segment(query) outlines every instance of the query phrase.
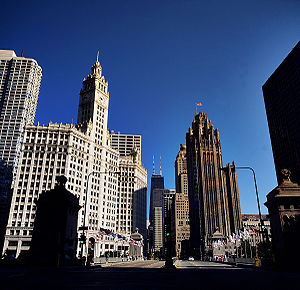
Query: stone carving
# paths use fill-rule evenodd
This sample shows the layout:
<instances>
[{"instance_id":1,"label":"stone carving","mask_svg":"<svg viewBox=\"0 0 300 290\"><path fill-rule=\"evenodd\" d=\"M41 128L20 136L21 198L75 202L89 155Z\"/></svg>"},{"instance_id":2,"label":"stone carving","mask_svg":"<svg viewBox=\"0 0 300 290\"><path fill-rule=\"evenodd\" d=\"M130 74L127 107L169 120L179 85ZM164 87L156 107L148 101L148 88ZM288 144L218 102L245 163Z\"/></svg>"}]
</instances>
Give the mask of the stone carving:
<instances>
[{"instance_id":1,"label":"stone carving","mask_svg":"<svg viewBox=\"0 0 300 290\"><path fill-rule=\"evenodd\" d=\"M286 180L290 181L291 171L287 169L282 169L281 172L282 175L284 180Z\"/></svg>"}]
</instances>

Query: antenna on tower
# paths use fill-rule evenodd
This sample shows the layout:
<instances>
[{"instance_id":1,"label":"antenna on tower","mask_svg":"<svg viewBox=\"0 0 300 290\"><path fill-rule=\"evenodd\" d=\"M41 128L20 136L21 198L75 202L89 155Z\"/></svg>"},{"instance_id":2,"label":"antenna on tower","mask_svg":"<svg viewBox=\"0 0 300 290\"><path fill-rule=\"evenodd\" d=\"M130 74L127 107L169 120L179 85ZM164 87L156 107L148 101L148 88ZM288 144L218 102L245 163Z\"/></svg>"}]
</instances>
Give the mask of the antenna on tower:
<instances>
[{"instance_id":1,"label":"antenna on tower","mask_svg":"<svg viewBox=\"0 0 300 290\"><path fill-rule=\"evenodd\" d=\"M98 63L99 55L99 50L97 53L97 61Z\"/></svg>"},{"instance_id":2,"label":"antenna on tower","mask_svg":"<svg viewBox=\"0 0 300 290\"><path fill-rule=\"evenodd\" d=\"M160 176L162 176L162 172L161 163L161 155L160 157Z\"/></svg>"},{"instance_id":3,"label":"antenna on tower","mask_svg":"<svg viewBox=\"0 0 300 290\"><path fill-rule=\"evenodd\" d=\"M153 156L153 175L155 175L155 167L154 158L154 154Z\"/></svg>"}]
</instances>

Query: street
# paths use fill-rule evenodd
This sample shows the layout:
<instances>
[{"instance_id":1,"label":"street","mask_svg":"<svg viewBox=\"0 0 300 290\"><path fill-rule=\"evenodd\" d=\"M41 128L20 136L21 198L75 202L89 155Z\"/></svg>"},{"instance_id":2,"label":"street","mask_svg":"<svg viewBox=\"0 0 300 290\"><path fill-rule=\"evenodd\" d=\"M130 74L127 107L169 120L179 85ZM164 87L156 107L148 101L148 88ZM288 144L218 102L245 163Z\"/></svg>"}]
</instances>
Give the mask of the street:
<instances>
[{"instance_id":1,"label":"street","mask_svg":"<svg viewBox=\"0 0 300 290\"><path fill-rule=\"evenodd\" d=\"M86 268L81 267L51 268L0 268L1 289L91 289L202 289L283 289L299 289L300 281L300 275L295 273L268 271L259 269L245 268L240 268L233 266L211 262L189 261L176 261L177 269L169 271L160 267L164 265L164 261L137 261L135 262L127 262L116 264L109 264L102 267L97 266Z\"/></svg>"}]
</instances>

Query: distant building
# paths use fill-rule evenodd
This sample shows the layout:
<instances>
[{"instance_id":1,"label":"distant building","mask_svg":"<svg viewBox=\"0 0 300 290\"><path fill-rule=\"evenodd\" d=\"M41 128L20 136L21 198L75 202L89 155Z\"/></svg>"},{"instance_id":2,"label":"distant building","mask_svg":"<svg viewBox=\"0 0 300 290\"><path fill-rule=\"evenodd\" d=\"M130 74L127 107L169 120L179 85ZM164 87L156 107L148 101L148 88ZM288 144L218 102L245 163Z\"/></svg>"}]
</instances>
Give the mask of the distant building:
<instances>
[{"instance_id":1,"label":"distant building","mask_svg":"<svg viewBox=\"0 0 300 290\"><path fill-rule=\"evenodd\" d=\"M140 152L137 148L133 148L129 156L120 157L119 162L119 168L120 172L119 181L119 193L118 191L119 202L117 202L117 218L116 229L118 233L127 234L134 232L137 227L144 238L147 236L146 228L147 202L147 171L142 166Z\"/></svg>"},{"instance_id":2,"label":"distant building","mask_svg":"<svg viewBox=\"0 0 300 290\"><path fill-rule=\"evenodd\" d=\"M250 232L256 232L256 235L250 235L250 244L254 246L258 243L262 241L262 236L259 232L261 231L260 219L258 214L242 214L242 220L243 228ZM270 221L267 215L262 215L261 214L264 225L267 230L270 239L271 232L270 223Z\"/></svg>"},{"instance_id":3,"label":"distant building","mask_svg":"<svg viewBox=\"0 0 300 290\"><path fill-rule=\"evenodd\" d=\"M171 222L172 211L175 195L175 190L169 189L164 189L163 196L163 243L164 249L166 246L168 228L171 231ZM168 233L170 236L171 234L171 232L169 232Z\"/></svg>"},{"instance_id":4,"label":"distant building","mask_svg":"<svg viewBox=\"0 0 300 290\"><path fill-rule=\"evenodd\" d=\"M292 174L290 179L294 182L300 184L300 120L300 78L299 74L300 68L300 41L294 48L279 66L262 87L271 141L275 166L278 183L279 185L282 181L281 170L286 169L290 170Z\"/></svg>"},{"instance_id":5,"label":"distant building","mask_svg":"<svg viewBox=\"0 0 300 290\"><path fill-rule=\"evenodd\" d=\"M184 193L187 194L188 192L188 185L187 166L186 147L185 145L181 144L180 146L180 150L176 158L175 163L175 176L176 192L180 193Z\"/></svg>"},{"instance_id":6,"label":"distant building","mask_svg":"<svg viewBox=\"0 0 300 290\"><path fill-rule=\"evenodd\" d=\"M127 156L131 154L131 152L135 147L139 152L141 155L141 135L139 135L121 134L119 131L116 135L113 129L110 133L110 141L111 147L119 152L121 157Z\"/></svg>"},{"instance_id":7,"label":"distant building","mask_svg":"<svg viewBox=\"0 0 300 290\"><path fill-rule=\"evenodd\" d=\"M155 204L160 203L161 198L158 195L154 195L154 190L157 189L164 189L164 177L160 175L155 175L154 173L151 177L151 182L150 201L150 226L153 221L154 205Z\"/></svg>"},{"instance_id":8,"label":"distant building","mask_svg":"<svg viewBox=\"0 0 300 290\"><path fill-rule=\"evenodd\" d=\"M188 193L189 197L191 244L196 256L198 256L211 248L213 234L218 229L223 236L227 236L232 232L236 232L242 227L241 222L240 205L237 179L235 171L235 165L229 165L223 169L221 146L218 129L215 129L207 117L206 113L200 113L195 116L191 127L186 135L188 184Z\"/></svg>"},{"instance_id":9,"label":"distant building","mask_svg":"<svg viewBox=\"0 0 300 290\"><path fill-rule=\"evenodd\" d=\"M182 253L182 246L187 244L190 237L190 225L189 212L188 189L187 162L186 149L185 145L181 144L179 153L177 155L175 162L175 175L176 193L174 199L173 205L172 222L172 236L174 248L177 257L180 257Z\"/></svg>"},{"instance_id":10,"label":"distant building","mask_svg":"<svg viewBox=\"0 0 300 290\"><path fill-rule=\"evenodd\" d=\"M153 246L154 252L159 252L163 255L164 248L166 239L166 223L165 223L167 215L171 212L173 198L175 194L175 190L163 189L156 188L153 192L154 196L154 202L153 225Z\"/></svg>"},{"instance_id":11,"label":"distant building","mask_svg":"<svg viewBox=\"0 0 300 290\"><path fill-rule=\"evenodd\" d=\"M154 163L154 156L153 159L153 173L151 177L150 201L149 219L148 236L148 241L147 246L148 254L151 250L153 254L154 248L154 243L156 244L156 248L161 248L160 244L158 247L158 242L154 242L155 239L160 241L162 238L159 236L154 237L154 215L159 216L157 215L162 216L162 208L157 208L155 211L155 205L161 204L162 197L160 193L155 193L153 192L157 189L164 189L164 178L161 174L161 171L159 176L155 174ZM160 223L162 227L162 220L161 222L156 219L156 220L159 224L156 224L156 228L160 227L160 225Z\"/></svg>"},{"instance_id":12,"label":"distant building","mask_svg":"<svg viewBox=\"0 0 300 290\"><path fill-rule=\"evenodd\" d=\"M175 252L177 257L181 257L182 253L183 244L188 242L190 235L189 212L189 208L188 193L176 193L174 197L173 205L172 220L172 238Z\"/></svg>"}]
</instances>

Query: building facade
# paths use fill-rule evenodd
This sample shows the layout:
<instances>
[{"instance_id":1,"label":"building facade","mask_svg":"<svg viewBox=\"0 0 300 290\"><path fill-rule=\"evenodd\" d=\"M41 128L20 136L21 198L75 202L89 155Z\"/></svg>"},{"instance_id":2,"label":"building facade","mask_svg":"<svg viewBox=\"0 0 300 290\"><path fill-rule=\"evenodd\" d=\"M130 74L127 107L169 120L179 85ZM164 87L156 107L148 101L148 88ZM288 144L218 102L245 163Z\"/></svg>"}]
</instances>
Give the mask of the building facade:
<instances>
[{"instance_id":1,"label":"building facade","mask_svg":"<svg viewBox=\"0 0 300 290\"><path fill-rule=\"evenodd\" d=\"M183 243L187 243L190 238L190 227L189 210L189 206L188 193L175 193L172 209L172 237L174 249L177 257L181 257L182 253Z\"/></svg>"},{"instance_id":2,"label":"building facade","mask_svg":"<svg viewBox=\"0 0 300 290\"><path fill-rule=\"evenodd\" d=\"M118 151L121 157L128 156L129 156L134 148L135 148L139 151L141 156L141 135L139 135L121 134L119 131L116 135L113 129L110 133L110 143L112 148Z\"/></svg>"},{"instance_id":3,"label":"building facade","mask_svg":"<svg viewBox=\"0 0 300 290\"><path fill-rule=\"evenodd\" d=\"M35 215L35 202L41 193L54 188L56 175L64 175L68 178L67 189L77 197L82 207L78 215L78 227L87 226L85 233L87 240L84 252L87 253L87 246L93 244L93 257L98 257L109 251L117 250L116 235L117 229L130 235L136 219L132 214L141 217L146 207L145 191L147 174L140 164L140 157L129 160L121 160L119 152L111 147L109 133L107 126L109 97L108 84L102 74L102 67L97 59L86 79L83 80L83 84L80 94L77 124L56 124L50 122L48 126L32 125L26 126L15 183L3 250L14 251L16 256L29 249ZM137 192L139 202L133 208L133 200L132 195ZM124 220L120 215L122 206L127 215L125 227ZM78 248L78 255L82 250ZM123 195L127 194L126 201Z\"/></svg>"},{"instance_id":4,"label":"building facade","mask_svg":"<svg viewBox=\"0 0 300 290\"><path fill-rule=\"evenodd\" d=\"M180 150L176 158L175 163L175 178L176 192L180 193L184 193L187 194L188 192L188 184L187 167L186 148L186 146L182 144L180 146Z\"/></svg>"},{"instance_id":5,"label":"building facade","mask_svg":"<svg viewBox=\"0 0 300 290\"><path fill-rule=\"evenodd\" d=\"M236 175L231 173L230 179L226 180L226 175L222 169L223 167L221 146L218 129L215 129L205 113L199 112L194 119L191 127L186 135L187 157L188 187L190 218L191 243L196 255L204 254L211 246L211 238L214 232L219 230L223 236L228 236L233 230L236 232L241 228L240 209L235 208L239 202L239 196ZM240 223L231 223L230 211L235 216L238 212ZM229 194L233 194L232 199L236 201L230 205L228 198ZM235 225L238 228L231 228L231 224ZM232 188L232 192L228 191L227 187ZM226 183L231 182L231 184Z\"/></svg>"},{"instance_id":6,"label":"building facade","mask_svg":"<svg viewBox=\"0 0 300 290\"><path fill-rule=\"evenodd\" d=\"M26 126L34 123L42 74L42 69L34 59L21 57L17 57L14 51L10 51L0 50L0 94L1 98L0 111L0 161L3 163L13 167L17 166L21 148L21 144L25 127Z\"/></svg>"},{"instance_id":7,"label":"building facade","mask_svg":"<svg viewBox=\"0 0 300 290\"><path fill-rule=\"evenodd\" d=\"M33 124L35 117L42 75L42 69L34 59L16 56L15 52L11 50L0 50L0 142L0 246L2 249L3 243L3 239L7 222L11 200L13 176L18 164L25 126Z\"/></svg>"},{"instance_id":8,"label":"building facade","mask_svg":"<svg viewBox=\"0 0 300 290\"><path fill-rule=\"evenodd\" d=\"M300 126L300 121L299 117L300 111L300 72L300 41L294 48L279 66L262 87L268 123L272 147L275 166L278 183L279 185L282 181L281 170L286 169L290 170L292 174L290 179L294 182L300 184L300 136L299 132Z\"/></svg>"},{"instance_id":9,"label":"building facade","mask_svg":"<svg viewBox=\"0 0 300 290\"><path fill-rule=\"evenodd\" d=\"M118 185L119 186L118 191L117 220L118 220L117 227L117 232L124 234L132 233L137 228L144 238L147 235L146 230L147 198L147 173L141 164L141 158L140 151L134 147L129 156L120 157L119 162L119 167L120 173Z\"/></svg>"},{"instance_id":10,"label":"building facade","mask_svg":"<svg viewBox=\"0 0 300 290\"><path fill-rule=\"evenodd\" d=\"M188 184L187 165L186 146L182 144L180 146L180 150L177 155L175 162L175 174L176 194L174 198L173 206L172 221L172 238L175 252L177 257L179 257L183 254L184 255L186 253L182 253L182 245L189 243L190 233L189 205L188 194Z\"/></svg>"}]
</instances>

